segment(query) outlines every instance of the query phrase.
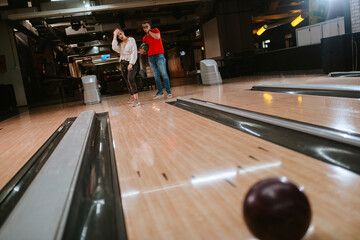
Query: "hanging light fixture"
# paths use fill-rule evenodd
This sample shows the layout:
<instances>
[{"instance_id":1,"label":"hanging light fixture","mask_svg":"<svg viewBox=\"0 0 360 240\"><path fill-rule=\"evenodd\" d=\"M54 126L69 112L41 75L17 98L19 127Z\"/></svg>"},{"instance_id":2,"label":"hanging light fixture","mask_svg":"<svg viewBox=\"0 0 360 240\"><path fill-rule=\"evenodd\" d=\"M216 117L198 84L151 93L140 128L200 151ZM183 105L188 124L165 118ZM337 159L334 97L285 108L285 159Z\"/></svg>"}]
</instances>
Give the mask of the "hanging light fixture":
<instances>
[{"instance_id":1,"label":"hanging light fixture","mask_svg":"<svg viewBox=\"0 0 360 240\"><path fill-rule=\"evenodd\" d=\"M268 27L269 26L265 25L263 26L257 31L257 35L259 35L259 36L264 32L265 32Z\"/></svg>"},{"instance_id":2,"label":"hanging light fixture","mask_svg":"<svg viewBox=\"0 0 360 240\"><path fill-rule=\"evenodd\" d=\"M303 16L299 15L296 19L291 22L291 25L294 27L304 20L305 19L301 17Z\"/></svg>"}]
</instances>

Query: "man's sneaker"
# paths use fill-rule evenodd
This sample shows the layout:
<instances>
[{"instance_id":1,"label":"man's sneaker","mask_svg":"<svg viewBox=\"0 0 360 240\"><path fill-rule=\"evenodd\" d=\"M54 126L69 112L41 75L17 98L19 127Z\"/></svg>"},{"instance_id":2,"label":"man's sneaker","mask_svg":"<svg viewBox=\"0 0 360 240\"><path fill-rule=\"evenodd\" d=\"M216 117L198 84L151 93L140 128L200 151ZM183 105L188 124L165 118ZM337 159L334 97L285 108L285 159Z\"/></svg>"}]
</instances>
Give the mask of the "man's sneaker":
<instances>
[{"instance_id":1,"label":"man's sneaker","mask_svg":"<svg viewBox=\"0 0 360 240\"><path fill-rule=\"evenodd\" d=\"M157 99L164 96L164 94L160 92L157 92L154 96L154 97L152 98Z\"/></svg>"},{"instance_id":2,"label":"man's sneaker","mask_svg":"<svg viewBox=\"0 0 360 240\"><path fill-rule=\"evenodd\" d=\"M135 100L132 106L132 107L136 107L140 106L140 101L136 101L135 103Z\"/></svg>"},{"instance_id":3,"label":"man's sneaker","mask_svg":"<svg viewBox=\"0 0 360 240\"><path fill-rule=\"evenodd\" d=\"M167 93L167 98L172 98L172 93L170 92L171 93Z\"/></svg>"}]
</instances>

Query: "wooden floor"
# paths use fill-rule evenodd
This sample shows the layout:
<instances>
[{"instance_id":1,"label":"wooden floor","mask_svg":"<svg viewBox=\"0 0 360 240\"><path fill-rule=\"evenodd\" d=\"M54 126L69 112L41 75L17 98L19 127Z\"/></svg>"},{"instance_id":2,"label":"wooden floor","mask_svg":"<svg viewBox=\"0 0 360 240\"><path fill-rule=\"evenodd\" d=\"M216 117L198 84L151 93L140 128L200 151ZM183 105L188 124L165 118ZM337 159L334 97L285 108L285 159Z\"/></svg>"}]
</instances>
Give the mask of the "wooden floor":
<instances>
[{"instance_id":1,"label":"wooden floor","mask_svg":"<svg viewBox=\"0 0 360 240\"><path fill-rule=\"evenodd\" d=\"M246 226L242 216L242 204L246 193L253 184L264 178L285 176L297 184L303 186L311 204L313 215L311 226L305 239L360 239L360 176L341 168L330 165L320 161L193 114L165 103L168 99L152 100L153 91L140 93L141 107L135 109L127 105L128 96L124 95L103 99L101 104L85 106L80 102L33 109L13 118L0 123L0 189L4 186L7 182L36 151L66 118L76 116L83 111L109 112L128 236L129 239L249 239L253 238ZM221 86L210 86L190 85L173 88L174 96L192 97L282 117L343 130L350 132L360 133L360 100L356 99L248 91L252 85L260 83L291 83L360 85L360 78L328 78L324 76L276 77L272 76L264 77L244 77L229 80ZM248 171L239 171L239 166Z\"/></svg>"}]
</instances>

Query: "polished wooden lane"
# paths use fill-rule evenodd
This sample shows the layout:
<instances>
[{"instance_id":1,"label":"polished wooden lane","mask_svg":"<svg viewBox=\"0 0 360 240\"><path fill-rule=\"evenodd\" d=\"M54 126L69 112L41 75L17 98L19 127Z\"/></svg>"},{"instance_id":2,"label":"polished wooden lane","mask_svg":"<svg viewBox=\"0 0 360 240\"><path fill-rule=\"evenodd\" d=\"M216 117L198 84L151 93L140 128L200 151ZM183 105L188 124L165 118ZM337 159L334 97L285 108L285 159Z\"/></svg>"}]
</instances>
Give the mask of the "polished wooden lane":
<instances>
[{"instance_id":1,"label":"polished wooden lane","mask_svg":"<svg viewBox=\"0 0 360 240\"><path fill-rule=\"evenodd\" d=\"M189 96L213 102L220 102L223 104L244 109L290 119L332 128L352 132L360 133L360 125L358 121L360 114L360 100L356 99L352 100L344 98L340 100L336 97L326 97L305 95L289 94L268 92L238 91L224 90L228 93L220 98L211 96L204 94L200 97L196 95Z\"/></svg>"},{"instance_id":2,"label":"polished wooden lane","mask_svg":"<svg viewBox=\"0 0 360 240\"><path fill-rule=\"evenodd\" d=\"M306 239L356 239L359 235L360 216L359 211L360 177L353 173L284 148L166 104L164 100L151 100L151 93L141 93L142 104L141 108L132 108L126 105L127 96L121 96L105 99L98 105L86 106L76 103L35 109L12 119L0 123L0 141L1 157L0 166L2 187L62 122L68 117L77 116L80 112L91 109L100 112L109 111L114 142L128 235L129 239L248 239L252 237L242 218L242 204L245 194L252 184L266 177L285 176L296 183L303 186L311 204L313 213L312 228ZM175 95L202 99L306 122L342 129L349 129L360 134L360 115L359 100L273 93L263 93L247 91L252 85L264 82L304 82L325 77L312 76L288 78L258 77L237 79L221 86L205 87L195 85L173 88Z\"/></svg>"},{"instance_id":3,"label":"polished wooden lane","mask_svg":"<svg viewBox=\"0 0 360 240\"><path fill-rule=\"evenodd\" d=\"M291 94L268 92L262 92L244 91L259 83L302 83L307 84L311 83L318 84L338 84L345 80L348 80L347 85L360 85L360 78L351 79L319 77L312 77L276 78L272 77L268 79L264 78L254 77L254 79L247 79L240 84L226 84L222 86L205 88L193 94L186 96L219 103L249 110L286 118L290 119L332 128L356 133L360 133L360 124L358 120L360 116L360 99L352 99L333 97L329 97L305 95Z\"/></svg>"}]
</instances>

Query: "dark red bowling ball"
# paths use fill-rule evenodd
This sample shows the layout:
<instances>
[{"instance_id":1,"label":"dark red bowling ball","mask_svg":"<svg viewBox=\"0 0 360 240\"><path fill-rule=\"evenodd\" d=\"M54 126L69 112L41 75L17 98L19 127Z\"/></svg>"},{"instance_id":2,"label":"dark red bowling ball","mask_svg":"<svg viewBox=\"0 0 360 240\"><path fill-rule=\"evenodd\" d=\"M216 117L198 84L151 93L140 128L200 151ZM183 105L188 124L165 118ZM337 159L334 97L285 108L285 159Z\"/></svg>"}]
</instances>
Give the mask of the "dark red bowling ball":
<instances>
[{"instance_id":1,"label":"dark red bowling ball","mask_svg":"<svg viewBox=\"0 0 360 240\"><path fill-rule=\"evenodd\" d=\"M309 202L304 193L294 184L290 182L284 177L280 178L272 178L263 180L257 183L250 189L246 195L243 206L243 213L246 224L254 236L262 240L290 240L288 239L294 240L301 239L306 233L311 221L311 210Z\"/></svg>"}]
</instances>

